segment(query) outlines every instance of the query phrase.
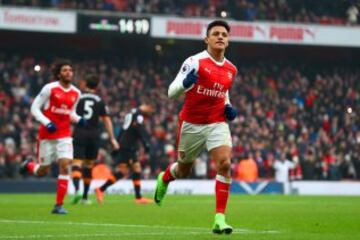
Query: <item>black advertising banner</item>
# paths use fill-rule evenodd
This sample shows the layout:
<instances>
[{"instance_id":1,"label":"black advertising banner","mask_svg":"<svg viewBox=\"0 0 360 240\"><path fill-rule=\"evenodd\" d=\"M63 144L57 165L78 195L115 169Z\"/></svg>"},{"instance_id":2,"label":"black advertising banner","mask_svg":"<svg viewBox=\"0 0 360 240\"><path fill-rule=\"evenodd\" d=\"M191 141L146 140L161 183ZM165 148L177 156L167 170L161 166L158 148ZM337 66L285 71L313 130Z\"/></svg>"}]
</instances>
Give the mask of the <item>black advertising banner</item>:
<instances>
[{"instance_id":1,"label":"black advertising banner","mask_svg":"<svg viewBox=\"0 0 360 240\"><path fill-rule=\"evenodd\" d=\"M142 36L149 36L150 32L150 19L145 17L140 17L118 16L107 16L91 15L79 14L78 19L78 30L80 33L109 34L125 35Z\"/></svg>"}]
</instances>

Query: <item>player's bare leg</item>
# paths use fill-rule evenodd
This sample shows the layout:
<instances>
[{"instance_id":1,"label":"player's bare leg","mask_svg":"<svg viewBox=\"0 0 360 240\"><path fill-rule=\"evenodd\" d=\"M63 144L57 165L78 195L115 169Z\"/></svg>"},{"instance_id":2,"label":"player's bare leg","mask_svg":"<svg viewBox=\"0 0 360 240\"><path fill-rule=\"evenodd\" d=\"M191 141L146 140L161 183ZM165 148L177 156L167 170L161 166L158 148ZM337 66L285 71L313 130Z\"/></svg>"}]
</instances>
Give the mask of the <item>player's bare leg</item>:
<instances>
[{"instance_id":1,"label":"player's bare leg","mask_svg":"<svg viewBox=\"0 0 360 240\"><path fill-rule=\"evenodd\" d=\"M66 195L68 187L68 182L70 178L69 173L69 166L71 165L72 161L71 159L67 159L63 158L64 159L59 159L59 174L57 182L57 186L56 203L53 210L52 211L53 214L67 214L67 210L64 209L62 205L63 205L63 201Z\"/></svg>"},{"instance_id":2,"label":"player's bare leg","mask_svg":"<svg viewBox=\"0 0 360 240\"><path fill-rule=\"evenodd\" d=\"M154 196L154 200L156 204L160 206L166 194L169 183L177 178L184 178L188 176L191 172L192 167L194 163L185 163L177 162L168 166L166 170L165 171L160 173L157 178L157 183ZM181 155L183 153L180 153L180 157Z\"/></svg>"},{"instance_id":3,"label":"player's bare leg","mask_svg":"<svg viewBox=\"0 0 360 240\"><path fill-rule=\"evenodd\" d=\"M144 204L153 203L153 200L143 197L142 198L141 191L141 164L138 162L134 162L132 165L132 179L134 188L135 196L135 203L140 204Z\"/></svg>"},{"instance_id":4,"label":"player's bare leg","mask_svg":"<svg viewBox=\"0 0 360 240\"><path fill-rule=\"evenodd\" d=\"M231 234L233 230L231 226L226 223L225 216L225 212L229 195L231 180L231 147L227 146L222 146L214 148L210 152L211 158L215 160L216 164L217 172L215 188L216 202L216 213L213 226L213 233L220 234L224 233L227 234Z\"/></svg>"}]
</instances>

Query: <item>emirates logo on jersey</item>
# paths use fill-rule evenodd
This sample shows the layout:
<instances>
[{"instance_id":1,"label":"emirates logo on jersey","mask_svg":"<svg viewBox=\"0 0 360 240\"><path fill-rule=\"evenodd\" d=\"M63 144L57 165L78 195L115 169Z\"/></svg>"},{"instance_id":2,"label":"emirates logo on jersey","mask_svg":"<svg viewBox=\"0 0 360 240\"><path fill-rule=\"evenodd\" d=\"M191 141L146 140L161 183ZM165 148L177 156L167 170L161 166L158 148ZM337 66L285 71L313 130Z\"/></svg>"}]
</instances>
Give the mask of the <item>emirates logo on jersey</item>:
<instances>
[{"instance_id":1,"label":"emirates logo on jersey","mask_svg":"<svg viewBox=\"0 0 360 240\"><path fill-rule=\"evenodd\" d=\"M67 105L63 104L61 106L61 108L60 108L53 106L52 106L50 110L51 110L51 112L58 114L65 115L69 115L71 114L71 110L67 108Z\"/></svg>"},{"instance_id":2,"label":"emirates logo on jersey","mask_svg":"<svg viewBox=\"0 0 360 240\"><path fill-rule=\"evenodd\" d=\"M211 97L221 98L225 98L226 94L226 92L216 89L210 89L205 87L201 85L198 85L196 93L199 94Z\"/></svg>"}]
</instances>

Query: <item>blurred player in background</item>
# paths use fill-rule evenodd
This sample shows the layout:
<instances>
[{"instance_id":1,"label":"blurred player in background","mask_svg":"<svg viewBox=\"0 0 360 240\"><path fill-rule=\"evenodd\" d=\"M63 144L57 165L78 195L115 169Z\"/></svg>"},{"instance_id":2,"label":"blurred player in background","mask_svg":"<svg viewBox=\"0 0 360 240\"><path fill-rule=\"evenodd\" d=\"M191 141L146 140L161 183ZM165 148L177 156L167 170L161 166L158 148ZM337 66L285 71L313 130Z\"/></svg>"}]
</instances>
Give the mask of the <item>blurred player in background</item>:
<instances>
[{"instance_id":1,"label":"blurred player in background","mask_svg":"<svg viewBox=\"0 0 360 240\"><path fill-rule=\"evenodd\" d=\"M143 124L144 120L144 115L150 115L154 111L151 105L143 104L137 108L133 108L125 117L123 125L118 138L118 141L121 149L113 154L115 163L113 176L109 179L100 187L95 190L98 202L103 204L104 194L106 189L120 179L127 177L129 173L129 167L132 167L132 179L134 187L135 197L135 203L142 204L152 203L153 200L142 197L141 192L141 171L142 173L141 165L137 158L138 142L139 140L143 145L145 152L149 152L150 146L150 138Z\"/></svg>"},{"instance_id":2,"label":"blurred player in background","mask_svg":"<svg viewBox=\"0 0 360 240\"><path fill-rule=\"evenodd\" d=\"M119 150L119 145L114 136L112 122L108 114L107 107L100 97L96 93L99 83L99 78L94 75L88 75L85 79L86 85L84 93L81 96L76 110L77 114L87 120L87 124L84 126L76 126L73 133L74 143L74 159L72 167L72 177L75 190L75 194L72 203L74 204L78 203L81 198L81 203L88 204L92 203L88 199L88 193L92 177L92 168L97 157L100 145L100 129L99 118L103 121L106 130L109 136L110 141L114 150ZM81 177L84 185L83 192L80 192L80 181Z\"/></svg>"},{"instance_id":3,"label":"blurred player in background","mask_svg":"<svg viewBox=\"0 0 360 240\"><path fill-rule=\"evenodd\" d=\"M193 166L194 161L199 153L206 147L209 152L211 157L216 163L217 171L215 187L216 203L216 213L213 228L213 232L219 234L223 233L230 234L233 230L231 226L226 223L224 215L227 203L231 181L231 175L230 171L231 163L231 155L232 145L231 136L227 120L232 121L237 116L237 112L230 103L229 96L229 90L232 85L233 80L237 73L236 67L224 57L225 50L229 43L229 38L230 26L224 21L214 21L208 24L205 41L208 49L186 59L174 81L170 85L168 92L169 97L176 98L183 94L185 95L184 105L179 115L178 134L177 138L178 158L177 162L168 166L165 172L161 172L158 176L154 199L157 204L161 205L170 182L178 178L183 178L189 175Z\"/></svg>"},{"instance_id":4,"label":"blurred player in background","mask_svg":"<svg viewBox=\"0 0 360 240\"><path fill-rule=\"evenodd\" d=\"M57 187L56 204L52 212L55 214L65 214L68 212L62 207L64 198L67 192L69 178L69 170L73 157L73 144L71 136L71 122L75 122L80 126L86 125L86 120L76 114L76 106L80 97L80 91L72 85L74 74L72 66L70 62L66 60L61 60L55 64L53 70L54 78L58 80L54 82L46 84L34 100L31 106L31 113L40 124L38 139L38 162L30 161L25 161L21 166L20 170L23 174L27 172L40 177L46 175L52 162L58 161L59 167L59 174L57 182Z\"/></svg>"}]
</instances>

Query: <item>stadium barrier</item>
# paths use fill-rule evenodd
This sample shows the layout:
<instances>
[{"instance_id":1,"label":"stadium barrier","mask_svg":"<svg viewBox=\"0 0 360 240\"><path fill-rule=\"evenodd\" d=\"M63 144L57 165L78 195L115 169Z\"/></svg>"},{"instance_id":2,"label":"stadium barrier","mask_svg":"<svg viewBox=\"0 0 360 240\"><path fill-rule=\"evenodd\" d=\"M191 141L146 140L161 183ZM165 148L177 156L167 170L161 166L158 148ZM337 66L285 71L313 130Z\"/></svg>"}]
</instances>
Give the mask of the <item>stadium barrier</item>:
<instances>
[{"instance_id":1,"label":"stadium barrier","mask_svg":"<svg viewBox=\"0 0 360 240\"><path fill-rule=\"evenodd\" d=\"M284 184L282 183L265 181L261 182L256 182L252 183L242 182L233 181L232 185L231 186L231 193L240 194L247 194L251 195L264 194L283 194L285 193Z\"/></svg>"},{"instance_id":2,"label":"stadium barrier","mask_svg":"<svg viewBox=\"0 0 360 240\"><path fill-rule=\"evenodd\" d=\"M252 183L239 182L233 181L231 188L231 192L234 194L247 194L251 195L262 194L285 194L308 195L352 195L360 196L360 182L331 181L295 181L284 185L280 183L268 181ZM55 192L56 186L56 180L52 179L27 179L26 181L22 180L0 180L0 193L38 193ZM214 180L177 180L170 185L168 191L169 194L185 194L189 195L206 194L214 194ZM106 193L113 194L133 194L133 186L131 180L122 180L124 181L119 181L108 189ZM142 180L142 192L145 194L153 194L156 182L155 180ZM90 193L93 193L94 189L105 182L102 180L95 180L91 183ZM74 194L74 189L73 184L69 183L69 194Z\"/></svg>"},{"instance_id":3,"label":"stadium barrier","mask_svg":"<svg viewBox=\"0 0 360 240\"><path fill-rule=\"evenodd\" d=\"M332 182L326 181L295 181L291 183L291 189L292 193L300 195L343 195L341 196L348 195L353 195L360 196L360 182L355 182L333 181Z\"/></svg>"},{"instance_id":4,"label":"stadium barrier","mask_svg":"<svg viewBox=\"0 0 360 240\"><path fill-rule=\"evenodd\" d=\"M55 192L56 188L56 179L39 179L33 178L35 179L17 180L0 180L0 193L40 193Z\"/></svg>"},{"instance_id":5,"label":"stadium barrier","mask_svg":"<svg viewBox=\"0 0 360 240\"><path fill-rule=\"evenodd\" d=\"M187 195L213 194L215 187L215 181L211 180L178 180L171 183L168 189L168 194L189 194ZM284 188L282 183L271 182L267 181L254 183L239 182L233 181L231 188L231 193L240 194L247 194L251 195L260 194L284 194ZM132 181L128 180L123 181L119 181L108 189L107 192L110 194L133 194L133 188ZM156 182L155 180L146 180L142 182L141 190L145 194L153 194L155 188ZM92 191L103 183L103 181L95 180L97 181L93 181L90 191ZM69 189L69 193L74 193L74 189Z\"/></svg>"}]
</instances>

